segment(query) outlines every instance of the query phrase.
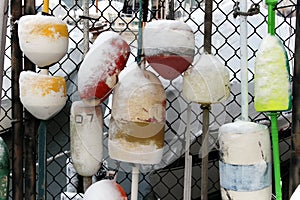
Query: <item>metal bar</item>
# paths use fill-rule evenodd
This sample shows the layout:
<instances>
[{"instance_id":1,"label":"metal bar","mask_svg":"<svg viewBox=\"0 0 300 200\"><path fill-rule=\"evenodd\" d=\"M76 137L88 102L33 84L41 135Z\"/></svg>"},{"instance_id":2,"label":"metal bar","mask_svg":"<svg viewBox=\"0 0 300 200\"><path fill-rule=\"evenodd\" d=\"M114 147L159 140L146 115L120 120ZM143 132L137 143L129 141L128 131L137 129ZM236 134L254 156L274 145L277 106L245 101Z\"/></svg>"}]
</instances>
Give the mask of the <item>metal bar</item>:
<instances>
[{"instance_id":1,"label":"metal bar","mask_svg":"<svg viewBox=\"0 0 300 200\"><path fill-rule=\"evenodd\" d=\"M0 41L1 54L0 59L0 75L1 73L0 80L0 84L1 88L2 88L3 76L2 76L4 68L4 60L5 50L6 40L7 26L8 8L8 0L5 0L0 2L0 17L0 36L1 34ZM0 91L0 97L1 95L2 89Z\"/></svg>"},{"instance_id":2,"label":"metal bar","mask_svg":"<svg viewBox=\"0 0 300 200\"><path fill-rule=\"evenodd\" d=\"M46 123L45 121L41 121L39 126L38 135L38 155L39 153L38 160L39 160L38 163L39 163L38 172L39 177L38 180L38 200L42 200L46 199L46 165L47 167L46 158L46 140L47 130Z\"/></svg>"},{"instance_id":3,"label":"metal bar","mask_svg":"<svg viewBox=\"0 0 300 200\"><path fill-rule=\"evenodd\" d=\"M300 36L300 10L299 5L296 8L296 15L295 48L294 58L293 87L293 91L292 97L293 95L292 106L293 107L292 114L292 121L291 142L291 156L289 186L289 198L300 183L300 91ZM300 5L300 0L297 0L297 4Z\"/></svg>"},{"instance_id":4,"label":"metal bar","mask_svg":"<svg viewBox=\"0 0 300 200\"><path fill-rule=\"evenodd\" d=\"M210 54L211 54L211 45L212 27L212 14L213 0L205 0L205 8L204 25L204 51Z\"/></svg>"},{"instance_id":5,"label":"metal bar","mask_svg":"<svg viewBox=\"0 0 300 200\"><path fill-rule=\"evenodd\" d=\"M207 200L208 198L208 183L207 185L208 179L208 155L209 151L208 151L209 125L209 118L210 104L203 104L202 103L201 108L203 111L203 115L202 134L202 148L201 146L202 152L202 157L201 176L201 200Z\"/></svg>"},{"instance_id":6,"label":"metal bar","mask_svg":"<svg viewBox=\"0 0 300 200\"><path fill-rule=\"evenodd\" d=\"M240 59L241 71L241 119L245 121L248 121L248 61L247 40L247 16L242 16L241 14L240 19L240 53L241 61ZM247 0L240 0L240 11L243 12L247 12Z\"/></svg>"},{"instance_id":7,"label":"metal bar","mask_svg":"<svg viewBox=\"0 0 300 200\"><path fill-rule=\"evenodd\" d=\"M192 157L190 154L190 136L191 132L190 130L190 126L191 120L190 122L191 112L191 106L189 103L187 110L187 118L186 123L187 123L185 135L185 153L184 178L184 194L183 200L190 200L191 198L191 190L192 172Z\"/></svg>"},{"instance_id":8,"label":"metal bar","mask_svg":"<svg viewBox=\"0 0 300 200\"><path fill-rule=\"evenodd\" d=\"M138 193L139 177L139 168L140 168L139 164L134 164L133 168L132 169L132 175L131 192L131 200L136 200L140 199L138 197Z\"/></svg>"},{"instance_id":9,"label":"metal bar","mask_svg":"<svg viewBox=\"0 0 300 200\"><path fill-rule=\"evenodd\" d=\"M22 1L18 0L11 0L11 54L12 76L12 114L13 146L13 158L12 163L13 167L12 172L12 199L17 200L23 200L23 141L24 143L23 134L23 107L20 100L19 95L19 76L22 69L22 53L19 45L18 30L18 25L16 22L22 15Z\"/></svg>"},{"instance_id":10,"label":"metal bar","mask_svg":"<svg viewBox=\"0 0 300 200\"><path fill-rule=\"evenodd\" d=\"M24 117L25 115L24 128L25 143L26 145L24 149L25 151L25 186L26 184L25 191L25 199L30 200L36 200L36 160L37 150L36 143L38 123L38 120L26 110L25 109ZM24 5L24 13L25 15L36 14L35 7L35 1L33 0L25 0ZM28 70L35 71L35 64L33 64L25 55L24 60L24 70Z\"/></svg>"}]
</instances>

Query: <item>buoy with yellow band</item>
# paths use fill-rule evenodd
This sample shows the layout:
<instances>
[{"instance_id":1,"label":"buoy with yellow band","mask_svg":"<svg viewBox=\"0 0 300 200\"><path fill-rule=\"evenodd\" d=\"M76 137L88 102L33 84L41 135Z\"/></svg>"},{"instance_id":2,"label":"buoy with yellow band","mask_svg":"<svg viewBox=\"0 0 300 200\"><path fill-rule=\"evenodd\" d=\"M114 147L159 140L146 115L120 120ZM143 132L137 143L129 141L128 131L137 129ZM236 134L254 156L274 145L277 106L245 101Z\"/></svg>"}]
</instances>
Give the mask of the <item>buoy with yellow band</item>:
<instances>
[{"instance_id":1,"label":"buoy with yellow band","mask_svg":"<svg viewBox=\"0 0 300 200\"><path fill-rule=\"evenodd\" d=\"M57 114L64 106L66 102L66 82L64 78L59 76L51 76L47 74L43 74L43 69L41 73L37 73L30 71L21 71L19 82L20 86L20 99L25 108L33 115L39 119L46 120Z\"/></svg>"},{"instance_id":2,"label":"buoy with yellow band","mask_svg":"<svg viewBox=\"0 0 300 200\"><path fill-rule=\"evenodd\" d=\"M19 27L18 32L20 48L24 53L30 60L41 68L44 68L57 62L67 53L68 47L68 31L66 23L60 19L52 16L38 15L27 15L20 18L19 23Z\"/></svg>"}]
</instances>

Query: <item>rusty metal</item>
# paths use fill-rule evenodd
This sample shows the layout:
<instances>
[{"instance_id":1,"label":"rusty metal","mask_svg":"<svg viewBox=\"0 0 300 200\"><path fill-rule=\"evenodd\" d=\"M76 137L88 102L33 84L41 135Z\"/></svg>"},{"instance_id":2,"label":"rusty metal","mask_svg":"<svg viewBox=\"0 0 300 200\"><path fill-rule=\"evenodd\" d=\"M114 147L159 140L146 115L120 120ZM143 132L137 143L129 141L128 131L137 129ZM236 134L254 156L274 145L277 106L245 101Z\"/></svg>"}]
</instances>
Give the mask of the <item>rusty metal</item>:
<instances>
[{"instance_id":1,"label":"rusty metal","mask_svg":"<svg viewBox=\"0 0 300 200\"><path fill-rule=\"evenodd\" d=\"M24 125L24 138L26 146L24 147L25 153L25 173L24 175L26 188L25 186L25 199L28 200L36 200L36 164L37 146L36 142L37 134L38 120L26 110L25 109L24 118L25 116ZM25 0L24 5L24 15L29 15L36 14L35 7L35 1L33 0ZM25 56L24 59L24 70L28 70L35 71L35 64L33 63Z\"/></svg>"},{"instance_id":2,"label":"rusty metal","mask_svg":"<svg viewBox=\"0 0 300 200\"><path fill-rule=\"evenodd\" d=\"M24 132L23 125L23 107L20 100L19 95L19 76L22 69L22 53L19 46L18 29L18 25L16 22L22 15L22 1L18 0L11 0L11 55L12 77L12 119L13 141L13 158L12 162L13 166L12 173L12 195L14 200L23 200L23 143L24 141L23 136Z\"/></svg>"}]
</instances>

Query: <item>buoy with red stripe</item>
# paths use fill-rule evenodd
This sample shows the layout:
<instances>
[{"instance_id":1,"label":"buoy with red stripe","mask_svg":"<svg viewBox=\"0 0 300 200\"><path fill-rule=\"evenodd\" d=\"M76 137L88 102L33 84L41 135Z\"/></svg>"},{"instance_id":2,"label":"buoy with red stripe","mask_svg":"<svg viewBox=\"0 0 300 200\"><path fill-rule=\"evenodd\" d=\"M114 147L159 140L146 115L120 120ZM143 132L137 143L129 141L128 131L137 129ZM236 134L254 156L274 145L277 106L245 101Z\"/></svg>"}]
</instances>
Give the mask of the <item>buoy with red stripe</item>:
<instances>
[{"instance_id":1,"label":"buoy with red stripe","mask_svg":"<svg viewBox=\"0 0 300 200\"><path fill-rule=\"evenodd\" d=\"M164 78L170 80L174 79L184 72L190 65L193 61L195 52L195 37L193 32L191 28L185 23L181 21L169 20L157 20L148 23L145 27L143 34L143 41L145 57L148 62L153 69L160 75Z\"/></svg>"},{"instance_id":2,"label":"buoy with red stripe","mask_svg":"<svg viewBox=\"0 0 300 200\"><path fill-rule=\"evenodd\" d=\"M107 31L100 34L95 41L93 45L88 52L85 57L82 63L78 72L78 90L80 98L86 103L92 105L97 105L104 101L109 95L112 91L116 84L118 80L118 76L125 66L130 54L130 48L126 41L122 39L121 35L111 31Z\"/></svg>"},{"instance_id":3,"label":"buoy with red stripe","mask_svg":"<svg viewBox=\"0 0 300 200\"><path fill-rule=\"evenodd\" d=\"M127 196L123 188L117 183L113 180L102 180L92 184L87 190L84 195L83 199L86 200L101 200L105 199L110 200L127 200Z\"/></svg>"}]
</instances>

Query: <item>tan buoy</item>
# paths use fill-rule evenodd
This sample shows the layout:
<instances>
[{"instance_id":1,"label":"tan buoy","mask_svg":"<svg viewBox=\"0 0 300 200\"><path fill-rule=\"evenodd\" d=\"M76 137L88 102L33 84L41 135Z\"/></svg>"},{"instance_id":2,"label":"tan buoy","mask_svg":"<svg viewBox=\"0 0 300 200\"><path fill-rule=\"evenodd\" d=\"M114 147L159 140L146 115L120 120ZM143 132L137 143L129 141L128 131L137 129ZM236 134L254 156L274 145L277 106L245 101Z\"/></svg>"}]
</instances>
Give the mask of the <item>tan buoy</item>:
<instances>
[{"instance_id":1,"label":"tan buoy","mask_svg":"<svg viewBox=\"0 0 300 200\"><path fill-rule=\"evenodd\" d=\"M66 102L67 97L66 96L66 82L63 77L55 76L50 76L46 74L31 72L33 71L21 71L19 82L20 86L20 99L25 108L34 116L39 119L46 120L57 114L64 106Z\"/></svg>"},{"instance_id":2,"label":"tan buoy","mask_svg":"<svg viewBox=\"0 0 300 200\"><path fill-rule=\"evenodd\" d=\"M185 23L181 21L169 20L158 20L147 23L145 27L143 35L143 39L144 51L146 59L152 68L160 75L164 78L170 80L174 79L177 77L187 69L193 61L194 57L195 49L195 37L193 32L191 28Z\"/></svg>"},{"instance_id":3,"label":"tan buoy","mask_svg":"<svg viewBox=\"0 0 300 200\"><path fill-rule=\"evenodd\" d=\"M38 15L25 15L20 18L19 23L19 27L18 32L20 48L24 53L30 60L41 68L43 68L53 64L57 62L67 53L68 47L68 31L66 23L60 19L52 16Z\"/></svg>"},{"instance_id":4,"label":"tan buoy","mask_svg":"<svg viewBox=\"0 0 300 200\"><path fill-rule=\"evenodd\" d=\"M140 69L135 62L132 65L128 66L129 69L121 75L119 84L115 88L113 96L112 111L110 123L108 147L110 157L114 159L126 162L144 164L156 164L160 162L163 153L164 139L164 129L166 117L166 95L163 86L157 77L151 72Z\"/></svg>"}]
</instances>

